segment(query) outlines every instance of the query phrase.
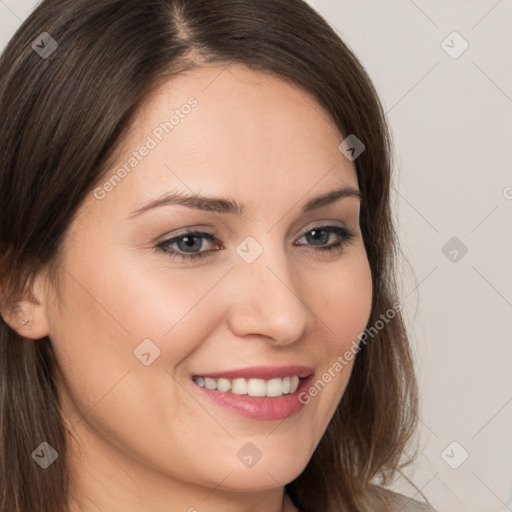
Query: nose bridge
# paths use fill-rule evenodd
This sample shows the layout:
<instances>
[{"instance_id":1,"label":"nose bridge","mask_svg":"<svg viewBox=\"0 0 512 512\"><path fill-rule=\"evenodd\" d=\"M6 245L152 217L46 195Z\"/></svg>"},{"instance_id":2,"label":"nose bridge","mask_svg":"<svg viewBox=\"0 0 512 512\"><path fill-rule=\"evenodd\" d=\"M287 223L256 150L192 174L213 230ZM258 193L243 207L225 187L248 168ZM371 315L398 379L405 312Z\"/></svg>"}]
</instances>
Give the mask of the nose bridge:
<instances>
[{"instance_id":1,"label":"nose bridge","mask_svg":"<svg viewBox=\"0 0 512 512\"><path fill-rule=\"evenodd\" d=\"M263 245L252 237L247 237L236 247L237 257L234 275L237 292L234 297L230 320L231 329L239 336L250 334L264 336L282 344L291 343L300 338L306 327L309 312L300 293L300 288L290 267L290 263L281 244L271 243L272 236L268 235Z\"/></svg>"}]
</instances>

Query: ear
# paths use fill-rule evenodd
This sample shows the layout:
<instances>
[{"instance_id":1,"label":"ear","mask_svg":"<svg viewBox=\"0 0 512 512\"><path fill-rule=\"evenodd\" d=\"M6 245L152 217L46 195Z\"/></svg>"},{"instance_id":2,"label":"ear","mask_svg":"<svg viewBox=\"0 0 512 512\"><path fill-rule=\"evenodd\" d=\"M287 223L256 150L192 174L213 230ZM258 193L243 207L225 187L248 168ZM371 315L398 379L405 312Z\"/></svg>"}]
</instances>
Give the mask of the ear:
<instances>
[{"instance_id":1,"label":"ear","mask_svg":"<svg viewBox=\"0 0 512 512\"><path fill-rule=\"evenodd\" d=\"M22 337L35 340L48 336L49 332L49 324L47 316L48 289L45 281L42 276L38 276L34 281L31 289L25 291L21 299L13 304L2 304L0 308L1 315L6 323Z\"/></svg>"}]
</instances>

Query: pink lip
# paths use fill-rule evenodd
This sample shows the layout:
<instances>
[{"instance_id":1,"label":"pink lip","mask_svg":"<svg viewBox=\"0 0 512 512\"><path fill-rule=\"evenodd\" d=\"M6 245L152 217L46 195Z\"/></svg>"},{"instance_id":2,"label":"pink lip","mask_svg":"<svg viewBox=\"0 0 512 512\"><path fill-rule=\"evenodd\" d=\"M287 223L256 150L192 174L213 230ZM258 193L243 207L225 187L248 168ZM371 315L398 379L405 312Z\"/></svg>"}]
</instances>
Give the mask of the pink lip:
<instances>
[{"instance_id":1,"label":"pink lip","mask_svg":"<svg viewBox=\"0 0 512 512\"><path fill-rule=\"evenodd\" d=\"M231 370L214 372L203 372L195 374L196 376L215 378L213 379L225 378L231 380L237 378L244 378L248 379L253 378L258 378L268 380L274 378L280 378L296 376L301 378L305 378L309 376L313 373L313 368L301 365L293 365L291 366L256 366Z\"/></svg>"},{"instance_id":2,"label":"pink lip","mask_svg":"<svg viewBox=\"0 0 512 512\"><path fill-rule=\"evenodd\" d=\"M203 377L235 379L233 378L260 378L267 379L298 375L301 379L298 388L294 393L276 397L252 397L248 395L237 395L230 392L221 392L194 384L200 391L217 404L240 415L257 420L281 420L299 412L306 405L298 399L300 394L308 389L313 379L313 372L310 367L300 366L274 367L265 367L261 366L222 372L203 373L199 375Z\"/></svg>"}]
</instances>

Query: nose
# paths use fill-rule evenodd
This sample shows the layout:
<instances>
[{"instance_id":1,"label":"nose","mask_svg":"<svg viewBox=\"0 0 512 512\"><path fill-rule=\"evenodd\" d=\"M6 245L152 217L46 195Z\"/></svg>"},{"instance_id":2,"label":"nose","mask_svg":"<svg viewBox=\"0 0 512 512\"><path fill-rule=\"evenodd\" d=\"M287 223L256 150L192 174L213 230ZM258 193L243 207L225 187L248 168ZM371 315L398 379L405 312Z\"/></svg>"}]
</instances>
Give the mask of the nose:
<instances>
[{"instance_id":1,"label":"nose","mask_svg":"<svg viewBox=\"0 0 512 512\"><path fill-rule=\"evenodd\" d=\"M306 328L309 316L311 312L297 282L284 255L276 250L266 249L256 261L248 263L242 260L237 261L232 277L235 281L231 298L231 306L229 316L229 325L234 334L240 337L254 336L263 337L274 344L287 345L295 342L300 339Z\"/></svg>"}]
</instances>

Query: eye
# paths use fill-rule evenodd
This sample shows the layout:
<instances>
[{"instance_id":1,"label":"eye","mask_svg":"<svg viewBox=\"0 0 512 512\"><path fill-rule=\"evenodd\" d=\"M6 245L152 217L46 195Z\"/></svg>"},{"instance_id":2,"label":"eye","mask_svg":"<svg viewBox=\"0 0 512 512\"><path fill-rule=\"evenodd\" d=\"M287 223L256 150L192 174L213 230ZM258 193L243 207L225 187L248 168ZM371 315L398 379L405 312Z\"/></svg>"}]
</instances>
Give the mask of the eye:
<instances>
[{"instance_id":1,"label":"eye","mask_svg":"<svg viewBox=\"0 0 512 512\"><path fill-rule=\"evenodd\" d=\"M220 246L220 242L215 236L210 233L197 231L190 231L159 243L156 247L159 250L174 258L182 260L188 260L205 257L210 255L219 248L211 250L203 250L204 239L211 243L215 242ZM348 228L343 226L329 225L331 226L319 226L309 230L298 239L307 238L307 245L311 245L314 251L334 251L339 252L356 236L355 232ZM328 244L329 241L334 234L338 238L332 243Z\"/></svg>"},{"instance_id":2,"label":"eye","mask_svg":"<svg viewBox=\"0 0 512 512\"><path fill-rule=\"evenodd\" d=\"M158 249L166 253L173 258L182 259L191 259L203 257L210 254L214 251L210 251L194 252L200 250L203 246L203 241L206 240L210 242L218 242L215 236L209 233L196 231L192 231L180 235L171 239L163 241L157 245Z\"/></svg>"},{"instance_id":3,"label":"eye","mask_svg":"<svg viewBox=\"0 0 512 512\"><path fill-rule=\"evenodd\" d=\"M317 226L307 232L299 239L306 238L309 243L313 246L313 250L320 251L334 251L339 252L357 235L354 231L344 226L329 225L325 226ZM332 244L327 245L332 235L336 235L339 239Z\"/></svg>"}]
</instances>

